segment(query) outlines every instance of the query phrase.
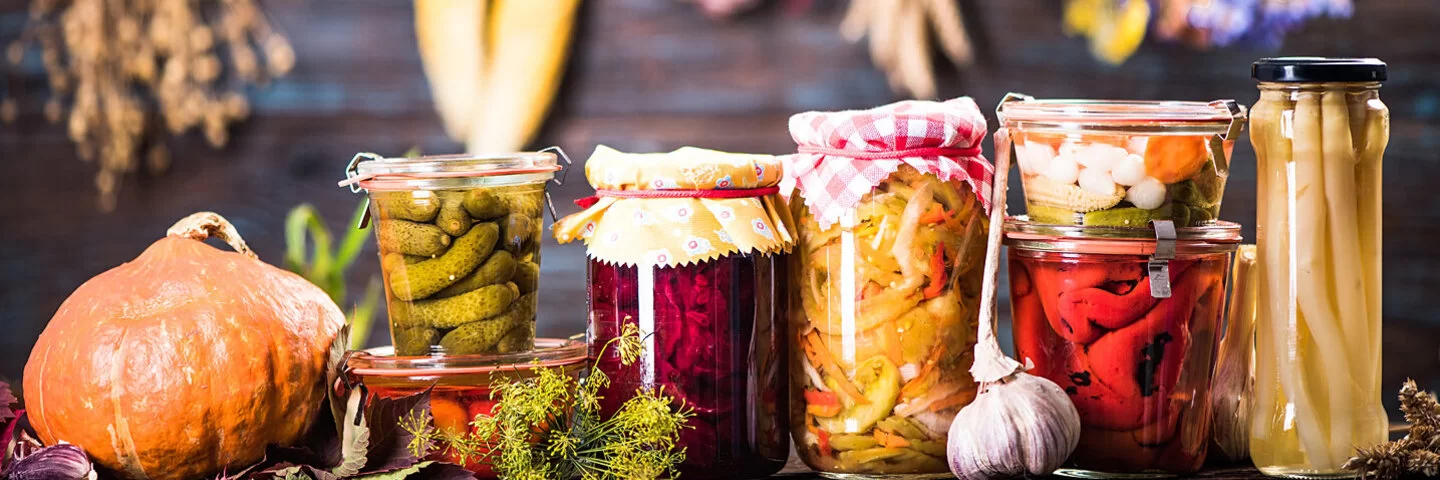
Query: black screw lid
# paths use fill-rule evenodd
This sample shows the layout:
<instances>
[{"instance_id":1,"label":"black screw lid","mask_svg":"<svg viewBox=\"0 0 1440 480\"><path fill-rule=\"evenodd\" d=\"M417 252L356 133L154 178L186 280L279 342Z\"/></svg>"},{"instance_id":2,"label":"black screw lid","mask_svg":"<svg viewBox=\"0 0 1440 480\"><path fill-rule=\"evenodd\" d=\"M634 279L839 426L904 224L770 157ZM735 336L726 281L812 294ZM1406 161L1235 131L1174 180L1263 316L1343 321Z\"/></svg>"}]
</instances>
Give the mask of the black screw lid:
<instances>
[{"instance_id":1,"label":"black screw lid","mask_svg":"<svg viewBox=\"0 0 1440 480\"><path fill-rule=\"evenodd\" d=\"M1302 83L1329 82L1370 82L1385 81L1387 77L1387 65L1382 61L1375 58L1286 57L1260 59L1252 65L1252 78L1262 82L1279 82Z\"/></svg>"}]
</instances>

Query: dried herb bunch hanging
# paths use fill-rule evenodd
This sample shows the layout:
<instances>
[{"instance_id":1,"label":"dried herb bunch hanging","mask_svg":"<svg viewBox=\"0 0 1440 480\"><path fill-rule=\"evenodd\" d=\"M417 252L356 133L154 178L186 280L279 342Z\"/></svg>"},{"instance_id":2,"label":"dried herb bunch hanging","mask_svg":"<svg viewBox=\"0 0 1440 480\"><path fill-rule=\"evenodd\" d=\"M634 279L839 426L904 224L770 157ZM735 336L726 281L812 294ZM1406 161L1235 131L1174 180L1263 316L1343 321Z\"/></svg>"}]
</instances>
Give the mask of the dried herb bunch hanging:
<instances>
[{"instance_id":1,"label":"dried herb bunch hanging","mask_svg":"<svg viewBox=\"0 0 1440 480\"><path fill-rule=\"evenodd\" d=\"M112 211L123 174L138 170L143 163L148 172L161 173L171 164L163 132L178 135L199 128L211 146L218 148L228 143L228 125L249 116L249 104L240 92L248 84L257 84L288 73L296 60L289 42L271 26L254 0L32 0L28 22L20 38L7 46L6 56L12 66L20 66L29 48L38 46L51 94L44 107L45 118L57 124L64 118L69 138L76 143L78 155L87 162L98 161L99 170L95 179L102 210ZM12 123L17 115L18 82L12 75L7 96L0 100L0 118Z\"/></svg>"},{"instance_id":2,"label":"dried herb bunch hanging","mask_svg":"<svg viewBox=\"0 0 1440 480\"><path fill-rule=\"evenodd\" d=\"M1362 479L1391 480L1408 477L1434 477L1440 474L1440 405L1433 394L1419 390L1414 380L1407 380L1401 388L1399 396L1401 409L1409 426L1408 436L1370 448L1361 448L1355 456L1344 464L1343 468L1356 471Z\"/></svg>"}]
</instances>

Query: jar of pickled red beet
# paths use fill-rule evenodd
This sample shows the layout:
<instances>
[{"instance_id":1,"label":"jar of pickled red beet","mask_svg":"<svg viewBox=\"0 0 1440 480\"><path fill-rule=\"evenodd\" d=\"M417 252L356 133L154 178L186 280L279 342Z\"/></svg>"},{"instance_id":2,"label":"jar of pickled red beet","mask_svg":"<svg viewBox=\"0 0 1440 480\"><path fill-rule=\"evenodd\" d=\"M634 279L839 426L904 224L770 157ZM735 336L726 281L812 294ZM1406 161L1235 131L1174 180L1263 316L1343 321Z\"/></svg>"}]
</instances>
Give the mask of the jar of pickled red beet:
<instances>
[{"instance_id":1,"label":"jar of pickled red beet","mask_svg":"<svg viewBox=\"0 0 1440 480\"><path fill-rule=\"evenodd\" d=\"M781 177L780 161L772 156L735 154L686 147L666 154L625 154L601 146L586 163L587 176L597 195L581 202L587 209L558 221L553 229L561 244L578 238L587 243L590 349L598 370L609 376L609 385L602 390L601 414L612 415L638 389L660 389L674 400L674 409L689 408L693 413L677 444L685 449L685 459L678 469L685 479L762 478L779 471L787 459L789 446L785 403L783 258L792 245L790 220L775 187ZM643 347L638 361L626 364L617 348L605 348L626 332L638 332Z\"/></svg>"},{"instance_id":2,"label":"jar of pickled red beet","mask_svg":"<svg viewBox=\"0 0 1440 480\"><path fill-rule=\"evenodd\" d=\"M1009 248L1009 272L1016 357L1035 366L1030 372L1058 383L1069 395L1081 417L1081 442L1059 474L1084 478L1167 476L1198 471L1205 459L1210 436L1209 396L1218 331L1222 324L1227 275L1232 255L1240 240L1239 224L1222 221L1199 227L1176 228L1170 221L1153 221L1154 228L1062 226L1035 223L1024 217L1007 220L1005 243Z\"/></svg>"},{"instance_id":3,"label":"jar of pickled red beet","mask_svg":"<svg viewBox=\"0 0 1440 480\"><path fill-rule=\"evenodd\" d=\"M1245 124L1245 110L1232 100L1206 102L1067 100L1043 100L1012 93L997 107L997 115L1013 142L1016 160L1020 171L1027 214L1033 221L1055 224L1144 227L1153 219L1169 220L1182 227L1204 225L1216 220L1228 174L1234 138Z\"/></svg>"},{"instance_id":4,"label":"jar of pickled red beet","mask_svg":"<svg viewBox=\"0 0 1440 480\"><path fill-rule=\"evenodd\" d=\"M464 447L458 448L451 445L465 445L467 438L474 440L475 430L471 423L478 415L492 415L501 398L493 394L491 386L502 381L521 381L535 377L543 369L556 369L578 383L588 358L586 343L576 340L550 339L535 339L535 349L526 352L502 354L451 356L396 356L393 347L383 347L351 353L345 363L345 386L362 389L367 407L373 409L385 402L417 403L421 401L429 402L430 427L440 431L426 458L461 465L483 479L498 478L485 451L462 453ZM369 428L403 429L406 419L402 417L393 425L373 425Z\"/></svg>"},{"instance_id":5,"label":"jar of pickled red beet","mask_svg":"<svg viewBox=\"0 0 1440 480\"><path fill-rule=\"evenodd\" d=\"M798 239L790 270L791 431L799 458L822 475L834 478L952 478L944 450L955 415L976 397L977 385L970 373L976 336L988 220L988 196L993 168L979 150L986 132L984 116L968 97L942 102L906 101L862 111L801 113L791 118L789 131L799 146L785 169L805 201L792 200Z\"/></svg>"}]
</instances>

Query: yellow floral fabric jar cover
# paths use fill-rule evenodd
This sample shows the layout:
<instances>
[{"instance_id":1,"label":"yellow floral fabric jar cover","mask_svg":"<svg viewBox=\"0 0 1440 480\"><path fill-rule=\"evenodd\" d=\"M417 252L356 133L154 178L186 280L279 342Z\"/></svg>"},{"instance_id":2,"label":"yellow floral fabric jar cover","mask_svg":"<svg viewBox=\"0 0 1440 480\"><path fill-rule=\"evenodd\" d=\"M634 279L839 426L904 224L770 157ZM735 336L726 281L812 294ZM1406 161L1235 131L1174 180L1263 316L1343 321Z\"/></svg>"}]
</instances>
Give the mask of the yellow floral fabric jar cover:
<instances>
[{"instance_id":1,"label":"yellow floral fabric jar cover","mask_svg":"<svg viewBox=\"0 0 1440 480\"><path fill-rule=\"evenodd\" d=\"M787 252L794 243L792 218L775 191L782 178L782 161L775 156L731 153L688 147L667 153L637 154L620 152L600 145L586 163L586 175L598 195L581 201L586 210L563 218L554 225L555 238L562 244L578 239L586 243L590 257L614 264L672 266L702 262L733 254L774 254Z\"/></svg>"}]
</instances>

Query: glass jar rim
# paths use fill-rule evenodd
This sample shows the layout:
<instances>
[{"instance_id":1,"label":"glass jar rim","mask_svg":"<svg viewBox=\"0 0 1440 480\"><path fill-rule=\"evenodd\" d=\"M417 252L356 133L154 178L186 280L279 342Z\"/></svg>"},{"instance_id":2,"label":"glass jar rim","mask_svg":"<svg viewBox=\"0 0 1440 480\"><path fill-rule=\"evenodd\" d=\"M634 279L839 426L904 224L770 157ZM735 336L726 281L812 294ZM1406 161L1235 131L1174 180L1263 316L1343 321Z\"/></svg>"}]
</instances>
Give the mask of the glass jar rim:
<instances>
[{"instance_id":1,"label":"glass jar rim","mask_svg":"<svg viewBox=\"0 0 1440 480\"><path fill-rule=\"evenodd\" d=\"M1027 216L1022 215L1008 218L1004 226L1006 245L1015 248L1056 252L1125 255L1149 255L1154 253L1157 242L1155 229L1147 227L1122 227L1044 224L1030 221ZM1198 254L1227 252L1235 250L1242 239L1239 224L1226 221L1217 221L1208 225L1176 228L1175 250L1180 254Z\"/></svg>"},{"instance_id":2,"label":"glass jar rim","mask_svg":"<svg viewBox=\"0 0 1440 480\"><path fill-rule=\"evenodd\" d=\"M576 339L536 338L533 351L502 354L408 356L395 356L392 345L351 352L346 360L346 367L351 374L363 377L377 376L388 377L470 375L506 370L562 367L580 364L588 360L588 348L585 342Z\"/></svg>"},{"instance_id":3,"label":"glass jar rim","mask_svg":"<svg viewBox=\"0 0 1440 480\"><path fill-rule=\"evenodd\" d=\"M347 179L341 182L340 186L354 185L367 190L409 189L419 187L428 182L484 177L531 177L536 181L549 180L561 167L555 154L547 152L516 152L514 153L473 155L469 154L454 154L411 157L382 157L378 155L365 153L357 154L346 171Z\"/></svg>"},{"instance_id":4,"label":"glass jar rim","mask_svg":"<svg viewBox=\"0 0 1440 480\"><path fill-rule=\"evenodd\" d=\"M1093 100L1081 99L1024 99L1004 102L997 109L997 116L1004 123L1023 123L1054 128L1078 127L1082 125L1095 124L1118 126L1157 126L1212 127L1215 133L1225 133L1235 116L1229 105L1235 104L1234 100L1218 100L1210 102L1180 101Z\"/></svg>"}]
</instances>

